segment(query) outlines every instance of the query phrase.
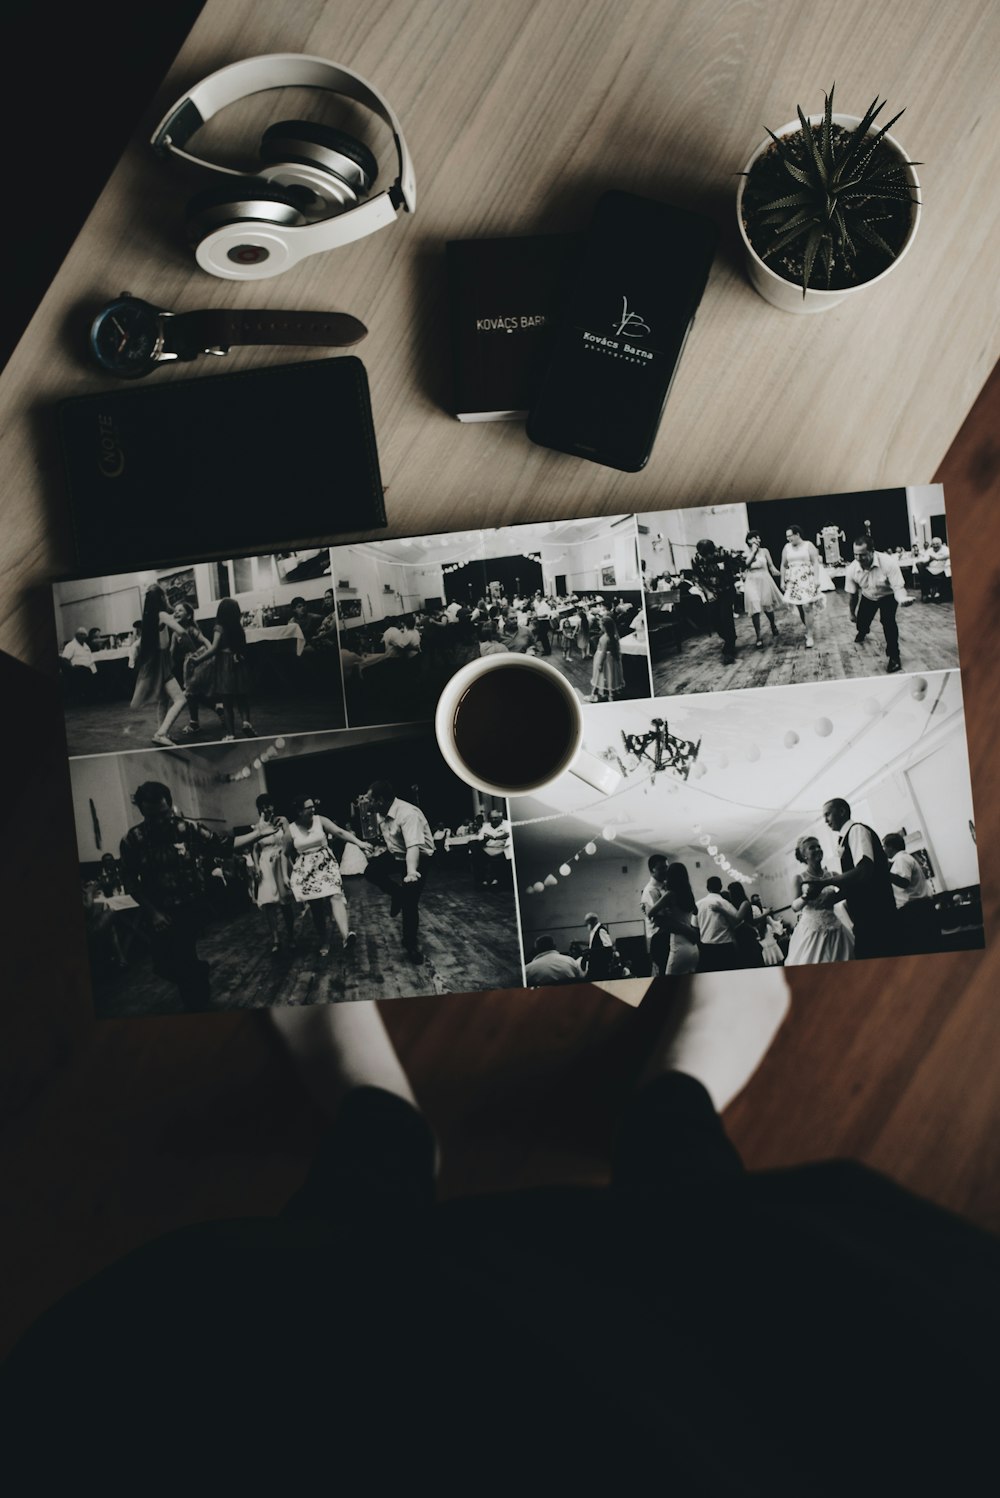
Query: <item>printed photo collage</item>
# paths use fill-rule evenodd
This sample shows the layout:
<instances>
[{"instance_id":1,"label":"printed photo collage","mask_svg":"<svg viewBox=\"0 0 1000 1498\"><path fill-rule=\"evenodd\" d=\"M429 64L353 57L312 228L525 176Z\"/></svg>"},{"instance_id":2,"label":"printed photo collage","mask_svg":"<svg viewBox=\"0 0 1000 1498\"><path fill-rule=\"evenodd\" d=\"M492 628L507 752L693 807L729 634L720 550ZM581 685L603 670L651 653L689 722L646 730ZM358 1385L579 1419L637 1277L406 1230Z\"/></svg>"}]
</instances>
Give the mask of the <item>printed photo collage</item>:
<instances>
[{"instance_id":1,"label":"printed photo collage","mask_svg":"<svg viewBox=\"0 0 1000 1498\"><path fill-rule=\"evenodd\" d=\"M944 502L939 485L915 489L583 519L280 553L56 583L54 597L84 909L96 1012L111 1017L457 992L982 945L983 939ZM474 791L449 770L434 741L432 718L441 687L467 661L506 652L536 655L559 669L583 703L586 748L608 764L613 790L601 796L569 771L539 796L497 800Z\"/></svg>"}]
</instances>

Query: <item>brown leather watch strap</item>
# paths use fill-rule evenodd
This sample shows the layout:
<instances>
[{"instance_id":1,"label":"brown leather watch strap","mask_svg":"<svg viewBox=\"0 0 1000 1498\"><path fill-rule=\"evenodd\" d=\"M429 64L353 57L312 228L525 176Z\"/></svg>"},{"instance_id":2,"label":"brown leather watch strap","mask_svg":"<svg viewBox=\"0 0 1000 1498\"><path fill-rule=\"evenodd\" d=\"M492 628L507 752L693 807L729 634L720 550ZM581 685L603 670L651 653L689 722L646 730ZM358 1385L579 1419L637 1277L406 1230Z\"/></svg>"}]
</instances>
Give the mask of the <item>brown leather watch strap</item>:
<instances>
[{"instance_id":1,"label":"brown leather watch strap","mask_svg":"<svg viewBox=\"0 0 1000 1498\"><path fill-rule=\"evenodd\" d=\"M333 312L303 312L243 309L209 309L202 311L180 314L168 320L166 330L168 341L181 359L190 358L205 350L244 345L299 345L328 347L349 346L360 342L368 334L365 325L349 314Z\"/></svg>"}]
</instances>

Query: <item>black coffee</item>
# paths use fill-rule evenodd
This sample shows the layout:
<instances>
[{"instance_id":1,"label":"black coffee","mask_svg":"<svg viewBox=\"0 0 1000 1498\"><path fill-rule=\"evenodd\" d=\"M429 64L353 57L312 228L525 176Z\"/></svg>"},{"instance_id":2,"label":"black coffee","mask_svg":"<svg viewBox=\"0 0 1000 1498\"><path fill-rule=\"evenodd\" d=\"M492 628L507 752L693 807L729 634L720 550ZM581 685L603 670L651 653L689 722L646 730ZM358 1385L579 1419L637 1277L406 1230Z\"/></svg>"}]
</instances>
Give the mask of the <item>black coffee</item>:
<instances>
[{"instance_id":1,"label":"black coffee","mask_svg":"<svg viewBox=\"0 0 1000 1498\"><path fill-rule=\"evenodd\" d=\"M527 666L509 665L487 671L467 688L456 706L454 721L456 751L471 773L485 781L517 790L549 778L564 762L576 736L576 718L558 682Z\"/></svg>"}]
</instances>

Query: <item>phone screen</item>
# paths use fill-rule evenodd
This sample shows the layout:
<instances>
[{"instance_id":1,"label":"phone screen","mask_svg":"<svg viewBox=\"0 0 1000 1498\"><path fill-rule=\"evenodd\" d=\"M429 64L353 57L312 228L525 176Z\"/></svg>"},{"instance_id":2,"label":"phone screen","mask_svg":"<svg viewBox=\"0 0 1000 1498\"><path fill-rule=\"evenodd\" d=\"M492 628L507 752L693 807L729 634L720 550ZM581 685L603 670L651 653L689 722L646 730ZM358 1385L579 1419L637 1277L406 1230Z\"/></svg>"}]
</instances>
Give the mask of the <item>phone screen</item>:
<instances>
[{"instance_id":1,"label":"phone screen","mask_svg":"<svg viewBox=\"0 0 1000 1498\"><path fill-rule=\"evenodd\" d=\"M646 464L679 359L709 272L720 233L714 221L695 213L617 191L602 196L586 239L577 278L568 293L549 363L527 423L528 436L536 443L627 471L636 471Z\"/></svg>"}]
</instances>

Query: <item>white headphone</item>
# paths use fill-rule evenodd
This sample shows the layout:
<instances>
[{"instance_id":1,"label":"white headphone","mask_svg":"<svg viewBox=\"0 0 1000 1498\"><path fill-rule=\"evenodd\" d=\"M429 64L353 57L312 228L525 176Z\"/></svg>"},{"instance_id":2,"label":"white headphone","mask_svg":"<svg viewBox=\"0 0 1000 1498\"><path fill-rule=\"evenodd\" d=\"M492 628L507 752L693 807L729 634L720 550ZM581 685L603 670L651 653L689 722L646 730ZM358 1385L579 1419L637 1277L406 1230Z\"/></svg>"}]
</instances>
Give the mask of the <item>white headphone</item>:
<instances>
[{"instance_id":1,"label":"white headphone","mask_svg":"<svg viewBox=\"0 0 1000 1498\"><path fill-rule=\"evenodd\" d=\"M295 54L272 54L238 61L208 76L169 109L150 140L158 155L172 155L222 180L192 198L187 208L187 227L199 265L214 276L237 280L255 280L275 276L310 255L345 245L395 221L399 210L415 210L415 183L411 159L395 113L373 86L347 69L317 57ZM391 128L397 152L399 173L390 188L369 198L379 165L368 147L348 134L321 123L297 120L275 124L263 132L258 174L243 172L198 158L184 149L191 136L221 109L257 92L285 87L313 87L344 96L367 107Z\"/></svg>"}]
</instances>

